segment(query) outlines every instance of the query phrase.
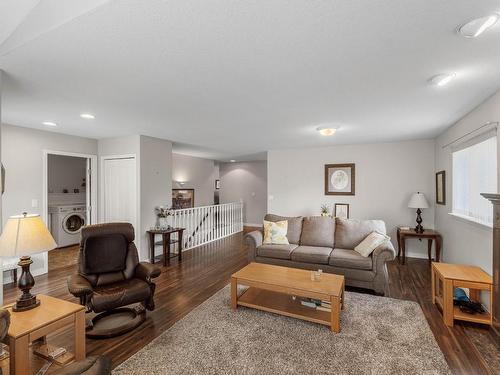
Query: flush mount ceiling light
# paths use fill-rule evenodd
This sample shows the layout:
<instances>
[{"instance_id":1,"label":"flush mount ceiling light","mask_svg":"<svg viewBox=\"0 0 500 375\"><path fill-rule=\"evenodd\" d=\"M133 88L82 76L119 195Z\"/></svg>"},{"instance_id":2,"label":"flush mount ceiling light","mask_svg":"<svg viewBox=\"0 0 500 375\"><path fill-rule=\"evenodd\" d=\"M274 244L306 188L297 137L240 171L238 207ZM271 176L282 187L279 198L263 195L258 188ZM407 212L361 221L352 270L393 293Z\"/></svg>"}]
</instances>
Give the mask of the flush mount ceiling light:
<instances>
[{"instance_id":1,"label":"flush mount ceiling light","mask_svg":"<svg viewBox=\"0 0 500 375\"><path fill-rule=\"evenodd\" d=\"M236 160L232 159L229 161L232 163L236 162Z\"/></svg>"},{"instance_id":2,"label":"flush mount ceiling light","mask_svg":"<svg viewBox=\"0 0 500 375\"><path fill-rule=\"evenodd\" d=\"M95 119L95 116L93 114L87 113L84 113L80 114L80 117L86 119Z\"/></svg>"},{"instance_id":3,"label":"flush mount ceiling light","mask_svg":"<svg viewBox=\"0 0 500 375\"><path fill-rule=\"evenodd\" d=\"M46 126L56 127L58 125L54 122L50 121L44 121L42 124Z\"/></svg>"},{"instance_id":4,"label":"flush mount ceiling light","mask_svg":"<svg viewBox=\"0 0 500 375\"><path fill-rule=\"evenodd\" d=\"M429 79L429 82L434 85L437 86L441 87L446 85L452 81L456 76L456 74L454 73L449 74L445 73L447 74L439 74L434 76Z\"/></svg>"},{"instance_id":5,"label":"flush mount ceiling light","mask_svg":"<svg viewBox=\"0 0 500 375\"><path fill-rule=\"evenodd\" d=\"M479 36L494 25L500 19L500 15L495 13L490 15L472 20L462 25L458 28L458 32L463 36L469 38L475 38Z\"/></svg>"},{"instance_id":6,"label":"flush mount ceiling light","mask_svg":"<svg viewBox=\"0 0 500 375\"><path fill-rule=\"evenodd\" d=\"M337 129L336 128L326 127L318 127L316 130L323 136L329 136L334 135Z\"/></svg>"}]
</instances>

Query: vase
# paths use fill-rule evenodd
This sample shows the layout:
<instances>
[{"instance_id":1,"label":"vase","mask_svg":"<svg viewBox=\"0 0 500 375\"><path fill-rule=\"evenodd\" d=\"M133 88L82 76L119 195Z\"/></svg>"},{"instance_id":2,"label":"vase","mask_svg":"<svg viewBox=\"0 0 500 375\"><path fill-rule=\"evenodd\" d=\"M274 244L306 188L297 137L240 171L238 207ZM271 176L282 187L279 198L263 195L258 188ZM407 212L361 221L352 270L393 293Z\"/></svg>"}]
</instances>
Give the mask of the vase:
<instances>
[{"instance_id":1,"label":"vase","mask_svg":"<svg viewBox=\"0 0 500 375\"><path fill-rule=\"evenodd\" d=\"M168 217L158 217L158 227L165 229L169 227L169 222Z\"/></svg>"}]
</instances>

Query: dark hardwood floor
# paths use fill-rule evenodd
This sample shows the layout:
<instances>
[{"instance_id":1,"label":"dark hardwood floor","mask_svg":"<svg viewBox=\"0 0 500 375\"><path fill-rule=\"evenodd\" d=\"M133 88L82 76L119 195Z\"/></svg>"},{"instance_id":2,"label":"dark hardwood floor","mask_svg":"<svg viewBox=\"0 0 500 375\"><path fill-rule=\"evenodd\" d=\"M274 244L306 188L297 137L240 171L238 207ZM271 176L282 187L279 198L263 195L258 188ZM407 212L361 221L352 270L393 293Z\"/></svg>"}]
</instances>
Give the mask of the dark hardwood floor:
<instances>
[{"instance_id":1,"label":"dark hardwood floor","mask_svg":"<svg viewBox=\"0 0 500 375\"><path fill-rule=\"evenodd\" d=\"M147 321L136 330L117 338L102 340L87 340L87 355L102 354L111 356L114 367L132 355L228 283L231 274L247 264L247 256L242 239L242 234L237 234L228 238L185 252L181 264L173 259L170 266L162 268L161 276L156 279L156 310L148 313ZM409 258L404 266L394 261L389 264L389 297L414 301L419 303L440 346L453 374L500 374L499 343L495 341L488 329L473 324L459 323L452 328L445 327L439 310L431 303L430 288L430 263L425 260ZM36 277L35 293L46 294L71 301L78 302L68 293L66 281L67 276L75 271L75 265L51 270L48 274ZM69 331L62 331L48 336L49 342L72 349L72 343ZM5 286L4 296L6 304L14 301L18 294L17 288L12 284Z\"/></svg>"}]
</instances>

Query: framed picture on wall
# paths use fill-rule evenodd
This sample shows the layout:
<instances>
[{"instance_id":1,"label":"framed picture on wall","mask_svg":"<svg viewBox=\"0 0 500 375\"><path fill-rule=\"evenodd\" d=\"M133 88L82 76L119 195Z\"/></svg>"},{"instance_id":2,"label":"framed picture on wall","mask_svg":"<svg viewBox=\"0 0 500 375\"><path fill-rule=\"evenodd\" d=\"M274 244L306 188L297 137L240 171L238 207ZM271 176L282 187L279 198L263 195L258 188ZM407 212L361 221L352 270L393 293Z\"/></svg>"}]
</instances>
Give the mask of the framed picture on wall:
<instances>
[{"instance_id":1,"label":"framed picture on wall","mask_svg":"<svg viewBox=\"0 0 500 375\"><path fill-rule=\"evenodd\" d=\"M220 181L221 180L217 179L215 181L215 189L218 190L220 189Z\"/></svg>"},{"instance_id":2,"label":"framed picture on wall","mask_svg":"<svg viewBox=\"0 0 500 375\"><path fill-rule=\"evenodd\" d=\"M194 189L172 189L172 209L194 208Z\"/></svg>"},{"instance_id":3,"label":"framed picture on wall","mask_svg":"<svg viewBox=\"0 0 500 375\"><path fill-rule=\"evenodd\" d=\"M329 164L325 165L325 195L355 195L355 163L350 163L348 164Z\"/></svg>"},{"instance_id":4,"label":"framed picture on wall","mask_svg":"<svg viewBox=\"0 0 500 375\"><path fill-rule=\"evenodd\" d=\"M436 204L445 205L446 203L446 174L444 170L443 171L437 172L436 175Z\"/></svg>"},{"instance_id":5,"label":"framed picture on wall","mask_svg":"<svg viewBox=\"0 0 500 375\"><path fill-rule=\"evenodd\" d=\"M335 217L346 219L350 218L349 217L349 204L345 204L341 203L343 204L335 204L334 207L334 213Z\"/></svg>"}]
</instances>

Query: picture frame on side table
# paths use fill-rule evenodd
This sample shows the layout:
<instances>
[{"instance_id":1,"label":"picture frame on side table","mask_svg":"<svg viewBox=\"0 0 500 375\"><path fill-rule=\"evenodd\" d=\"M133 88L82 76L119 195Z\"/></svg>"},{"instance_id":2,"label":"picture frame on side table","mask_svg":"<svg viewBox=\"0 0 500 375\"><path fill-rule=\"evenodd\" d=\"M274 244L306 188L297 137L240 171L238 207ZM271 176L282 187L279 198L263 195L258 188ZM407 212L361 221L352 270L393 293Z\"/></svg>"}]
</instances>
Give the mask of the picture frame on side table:
<instances>
[{"instance_id":1,"label":"picture frame on side table","mask_svg":"<svg viewBox=\"0 0 500 375\"><path fill-rule=\"evenodd\" d=\"M436 204L445 205L446 205L446 172L443 170L436 173Z\"/></svg>"},{"instance_id":2,"label":"picture frame on side table","mask_svg":"<svg viewBox=\"0 0 500 375\"><path fill-rule=\"evenodd\" d=\"M345 164L325 164L325 195L355 195L355 163L347 163Z\"/></svg>"},{"instance_id":3,"label":"picture frame on side table","mask_svg":"<svg viewBox=\"0 0 500 375\"><path fill-rule=\"evenodd\" d=\"M334 206L334 216L340 218L345 219L349 219L349 204L339 203L338 205L337 202Z\"/></svg>"}]
</instances>

